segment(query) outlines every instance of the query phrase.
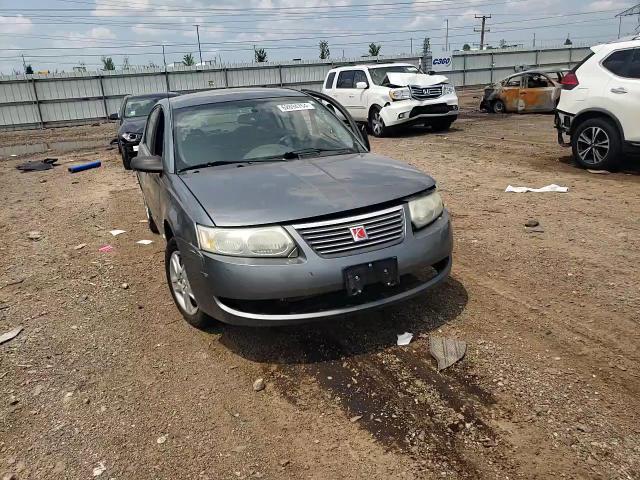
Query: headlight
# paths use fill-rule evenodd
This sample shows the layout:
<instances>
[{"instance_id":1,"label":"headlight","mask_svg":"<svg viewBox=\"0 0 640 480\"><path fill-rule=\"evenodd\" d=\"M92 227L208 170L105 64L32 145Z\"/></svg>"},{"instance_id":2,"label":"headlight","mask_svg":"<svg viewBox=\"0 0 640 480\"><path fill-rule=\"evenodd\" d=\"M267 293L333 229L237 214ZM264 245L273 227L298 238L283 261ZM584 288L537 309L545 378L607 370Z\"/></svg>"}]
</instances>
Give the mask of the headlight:
<instances>
[{"instance_id":1,"label":"headlight","mask_svg":"<svg viewBox=\"0 0 640 480\"><path fill-rule=\"evenodd\" d=\"M452 84L448 84L448 83L443 85L443 95L455 94L455 88Z\"/></svg>"},{"instance_id":2,"label":"headlight","mask_svg":"<svg viewBox=\"0 0 640 480\"><path fill-rule=\"evenodd\" d=\"M395 101L398 100L408 99L411 97L409 88L400 88L398 89L392 89L389 93L390 98Z\"/></svg>"},{"instance_id":3,"label":"headlight","mask_svg":"<svg viewBox=\"0 0 640 480\"><path fill-rule=\"evenodd\" d=\"M440 193L434 192L418 197L414 198L409 201L409 206L411 219L415 229L419 229L431 223L435 220L442 214L444 208Z\"/></svg>"},{"instance_id":4,"label":"headlight","mask_svg":"<svg viewBox=\"0 0 640 480\"><path fill-rule=\"evenodd\" d=\"M123 139L129 142L133 142L138 140L140 138L140 134L136 133L130 133L126 132L121 135Z\"/></svg>"},{"instance_id":5,"label":"headlight","mask_svg":"<svg viewBox=\"0 0 640 480\"><path fill-rule=\"evenodd\" d=\"M219 228L197 225L197 230L200 249L216 254L243 257L288 257L295 250L295 243L282 227L234 228Z\"/></svg>"}]
</instances>

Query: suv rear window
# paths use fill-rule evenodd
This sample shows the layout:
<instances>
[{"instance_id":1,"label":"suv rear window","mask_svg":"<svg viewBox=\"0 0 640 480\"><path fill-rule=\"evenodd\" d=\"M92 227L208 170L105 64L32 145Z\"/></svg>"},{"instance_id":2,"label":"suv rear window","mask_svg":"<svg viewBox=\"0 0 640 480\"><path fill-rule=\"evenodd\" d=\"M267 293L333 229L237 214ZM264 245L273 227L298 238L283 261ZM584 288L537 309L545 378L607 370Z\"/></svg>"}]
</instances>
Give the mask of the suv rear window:
<instances>
[{"instance_id":1,"label":"suv rear window","mask_svg":"<svg viewBox=\"0 0 640 480\"><path fill-rule=\"evenodd\" d=\"M332 89L335 76L335 72L331 72L328 76L325 83L325 88L328 89Z\"/></svg>"},{"instance_id":2,"label":"suv rear window","mask_svg":"<svg viewBox=\"0 0 640 480\"><path fill-rule=\"evenodd\" d=\"M631 49L615 51L602 62L603 67L610 71L612 73L619 76L624 77L628 76L628 72L634 52L635 51Z\"/></svg>"}]
</instances>

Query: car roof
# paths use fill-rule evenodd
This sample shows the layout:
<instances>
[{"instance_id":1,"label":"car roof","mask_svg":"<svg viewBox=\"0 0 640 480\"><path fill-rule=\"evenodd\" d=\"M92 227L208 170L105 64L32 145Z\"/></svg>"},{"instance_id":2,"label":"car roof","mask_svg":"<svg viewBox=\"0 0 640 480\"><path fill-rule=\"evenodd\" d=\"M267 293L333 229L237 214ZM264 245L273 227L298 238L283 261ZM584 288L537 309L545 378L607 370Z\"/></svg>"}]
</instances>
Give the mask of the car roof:
<instances>
[{"instance_id":1,"label":"car roof","mask_svg":"<svg viewBox=\"0 0 640 480\"><path fill-rule=\"evenodd\" d=\"M163 93L157 92L159 93L154 93L135 95L127 95L126 99L160 99L164 98L175 97L179 95L178 93L174 92L161 92Z\"/></svg>"},{"instance_id":2,"label":"car roof","mask_svg":"<svg viewBox=\"0 0 640 480\"><path fill-rule=\"evenodd\" d=\"M547 75L551 73L560 72L569 72L571 69L563 68L547 68L543 69L537 69L525 70L518 72L516 72L504 78L503 80L509 79L519 75L528 74L534 74L541 73Z\"/></svg>"},{"instance_id":3,"label":"car roof","mask_svg":"<svg viewBox=\"0 0 640 480\"><path fill-rule=\"evenodd\" d=\"M339 67L334 68L329 71L333 72L345 70L350 70L356 68L379 68L397 66L405 66L418 67L410 63L395 63L387 63L365 64L361 64L347 65Z\"/></svg>"},{"instance_id":4,"label":"car roof","mask_svg":"<svg viewBox=\"0 0 640 480\"><path fill-rule=\"evenodd\" d=\"M194 106L234 101L256 99L284 97L307 97L307 95L297 90L285 88L273 88L258 87L254 88L229 88L210 90L178 96L170 101L172 108L177 109Z\"/></svg>"}]
</instances>

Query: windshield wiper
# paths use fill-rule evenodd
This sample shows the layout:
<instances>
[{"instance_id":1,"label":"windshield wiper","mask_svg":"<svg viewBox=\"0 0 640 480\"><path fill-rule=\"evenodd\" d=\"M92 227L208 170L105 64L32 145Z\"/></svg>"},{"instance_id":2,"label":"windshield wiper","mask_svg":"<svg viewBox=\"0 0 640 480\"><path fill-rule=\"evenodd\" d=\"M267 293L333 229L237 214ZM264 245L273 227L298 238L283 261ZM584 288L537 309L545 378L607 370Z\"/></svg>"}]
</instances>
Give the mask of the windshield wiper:
<instances>
[{"instance_id":1,"label":"windshield wiper","mask_svg":"<svg viewBox=\"0 0 640 480\"><path fill-rule=\"evenodd\" d=\"M291 159L300 158L304 155L310 155L330 152L333 153L356 153L355 149L349 148L336 148L332 149L322 148L305 148L301 149L289 151L282 154L282 158L287 159Z\"/></svg>"},{"instance_id":2,"label":"windshield wiper","mask_svg":"<svg viewBox=\"0 0 640 480\"><path fill-rule=\"evenodd\" d=\"M208 162L191 166L188 166L179 170L180 173L186 171L218 166L222 165L233 164L249 164L253 162L246 160L241 161L218 161Z\"/></svg>"}]
</instances>

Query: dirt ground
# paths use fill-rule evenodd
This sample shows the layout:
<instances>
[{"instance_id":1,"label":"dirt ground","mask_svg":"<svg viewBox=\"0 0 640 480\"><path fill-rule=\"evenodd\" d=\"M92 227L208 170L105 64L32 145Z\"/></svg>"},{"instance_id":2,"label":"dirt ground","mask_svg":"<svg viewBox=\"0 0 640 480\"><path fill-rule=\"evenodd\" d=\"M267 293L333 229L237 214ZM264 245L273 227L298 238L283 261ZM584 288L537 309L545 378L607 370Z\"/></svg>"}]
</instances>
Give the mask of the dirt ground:
<instances>
[{"instance_id":1,"label":"dirt ground","mask_svg":"<svg viewBox=\"0 0 640 480\"><path fill-rule=\"evenodd\" d=\"M372 150L407 162L435 176L453 218L455 233L454 269L449 281L415 301L358 317L298 327L258 329L218 326L202 332L184 323L172 302L164 277L163 240L147 231L141 196L133 174L123 170L116 151L100 148L57 155L62 166L50 171L22 174L14 168L21 159L0 160L0 334L22 324L21 335L0 346L0 475L20 479L253 479L483 479L504 478L640 479L640 273L640 176L636 173L591 174L574 166L567 151L556 144L550 115L494 116L475 111L478 99L465 97L466 108L449 133L439 134L417 128L383 140L372 139ZM429 334L459 338L469 344L465 359L439 374L427 349ZM94 127L1 135L0 147L21 139L65 138L86 135L108 139L114 134L112 124ZM542 186L553 183L569 187L568 194L503 193L507 185ZM104 167L72 175L63 164L100 158ZM396 346L396 334L413 331L414 339L407 347ZM528 232L524 225L529 218L539 220L542 232ZM267 389L255 393L251 385L261 376ZM115 247L111 254L97 251L106 243ZM29 230L42 232L39 240L28 239ZM115 227L127 232L114 238L108 232ZM134 243L141 238L155 241L147 247Z\"/></svg>"}]
</instances>

